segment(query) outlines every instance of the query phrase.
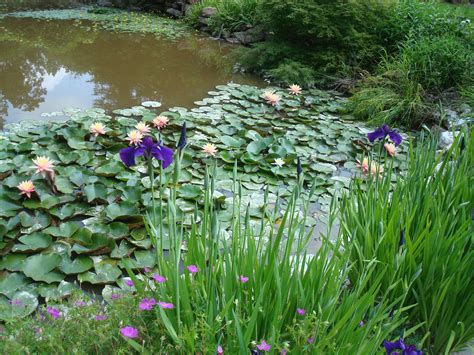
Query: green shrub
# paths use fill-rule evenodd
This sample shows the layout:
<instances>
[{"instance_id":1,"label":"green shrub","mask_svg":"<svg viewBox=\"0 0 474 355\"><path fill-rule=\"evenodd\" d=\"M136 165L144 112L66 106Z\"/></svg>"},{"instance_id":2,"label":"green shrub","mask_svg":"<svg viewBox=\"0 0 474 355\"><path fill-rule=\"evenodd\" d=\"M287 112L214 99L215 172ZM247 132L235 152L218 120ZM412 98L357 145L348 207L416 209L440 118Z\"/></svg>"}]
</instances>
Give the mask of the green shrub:
<instances>
[{"instance_id":1,"label":"green shrub","mask_svg":"<svg viewBox=\"0 0 474 355\"><path fill-rule=\"evenodd\" d=\"M411 149L408 171L405 176L394 176L387 165L388 174L380 181L369 180L368 184L355 183L349 195L344 197L341 204L341 233L345 246L351 249L351 259L354 263L349 276L353 283L364 273L363 268L370 264L376 264L377 268L400 282L397 286L390 281L384 281L381 292L390 292L393 299L404 293L403 285L411 285L406 305L415 305L409 312L409 320L412 325L419 324L423 347L433 354L446 354L463 348L474 336L474 300L472 296L474 259L472 213L474 206L473 172L474 160L474 137L470 131L463 131L464 139L458 138L449 150L438 155L437 141L425 140L415 149Z\"/></svg>"},{"instance_id":2,"label":"green shrub","mask_svg":"<svg viewBox=\"0 0 474 355\"><path fill-rule=\"evenodd\" d=\"M202 0L194 5L188 16L189 21L196 26L199 26L199 14L204 7L214 7L218 10L217 14L210 19L209 25L214 32L218 33L222 31L235 31L244 30L259 23L260 14L258 13L257 9L262 0Z\"/></svg>"},{"instance_id":3,"label":"green shrub","mask_svg":"<svg viewBox=\"0 0 474 355\"><path fill-rule=\"evenodd\" d=\"M280 84L290 85L296 83L302 86L306 87L310 87L314 85L315 81L315 72L313 68L307 65L302 64L294 61L288 60L279 65L277 68L268 71L268 73L274 80L276 82Z\"/></svg>"}]
</instances>

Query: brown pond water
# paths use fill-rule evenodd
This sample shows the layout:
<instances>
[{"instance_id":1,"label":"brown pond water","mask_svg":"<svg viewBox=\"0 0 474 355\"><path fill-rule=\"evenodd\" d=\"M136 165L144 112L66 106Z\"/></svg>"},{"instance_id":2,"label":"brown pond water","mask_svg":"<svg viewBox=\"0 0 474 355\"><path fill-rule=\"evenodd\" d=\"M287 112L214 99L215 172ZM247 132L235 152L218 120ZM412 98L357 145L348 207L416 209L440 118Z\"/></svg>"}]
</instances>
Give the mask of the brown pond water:
<instances>
[{"instance_id":1,"label":"brown pond water","mask_svg":"<svg viewBox=\"0 0 474 355\"><path fill-rule=\"evenodd\" d=\"M62 20L40 20L25 18L4 18L0 23L0 128L4 122L17 122L23 120L47 120L59 118L41 117L41 113L59 111L68 108L84 108L99 107L109 110L133 106L148 100L163 102L163 109L174 106L192 107L194 101L199 100L217 85L231 81L262 86L263 81L253 76L233 73L234 64L228 55L232 47L224 43L193 34L175 41L158 39L151 35L128 34L88 28L88 26L74 26L72 21Z\"/></svg>"}]
</instances>

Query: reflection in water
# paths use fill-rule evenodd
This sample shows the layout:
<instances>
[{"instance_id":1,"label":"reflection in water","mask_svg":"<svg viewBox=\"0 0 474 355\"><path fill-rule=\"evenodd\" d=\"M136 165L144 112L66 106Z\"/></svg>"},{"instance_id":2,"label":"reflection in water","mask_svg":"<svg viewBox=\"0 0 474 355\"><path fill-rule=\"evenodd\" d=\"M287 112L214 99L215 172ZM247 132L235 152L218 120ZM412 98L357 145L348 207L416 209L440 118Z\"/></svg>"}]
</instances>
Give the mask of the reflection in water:
<instances>
[{"instance_id":1,"label":"reflection in water","mask_svg":"<svg viewBox=\"0 0 474 355\"><path fill-rule=\"evenodd\" d=\"M146 100L157 100L163 103L164 108L174 106L191 106L193 102L203 97L216 85L232 81L260 85L261 81L255 77L232 74L232 63L227 56L228 49L218 42L195 36L190 36L175 42L157 39L153 36L107 32L93 29L87 24L78 25L73 21L46 21L40 20L7 18L0 21L0 117L11 123L25 119L46 119L39 116L43 112L59 111L69 107L88 108L93 106L113 109L136 105Z\"/></svg>"}]
</instances>

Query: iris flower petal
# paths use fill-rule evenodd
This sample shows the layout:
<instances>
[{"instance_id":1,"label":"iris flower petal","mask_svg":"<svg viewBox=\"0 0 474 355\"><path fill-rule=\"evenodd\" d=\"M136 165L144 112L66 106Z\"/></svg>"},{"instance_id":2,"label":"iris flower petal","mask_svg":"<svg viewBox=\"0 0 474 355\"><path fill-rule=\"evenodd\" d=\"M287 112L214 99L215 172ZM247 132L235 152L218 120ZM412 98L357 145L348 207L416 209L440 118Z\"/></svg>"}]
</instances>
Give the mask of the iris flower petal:
<instances>
[{"instance_id":1,"label":"iris flower petal","mask_svg":"<svg viewBox=\"0 0 474 355\"><path fill-rule=\"evenodd\" d=\"M171 149L164 146L157 146L151 151L151 155L156 159L162 161L163 170L164 169L165 169L172 163L173 159L173 152Z\"/></svg>"},{"instance_id":2,"label":"iris flower petal","mask_svg":"<svg viewBox=\"0 0 474 355\"><path fill-rule=\"evenodd\" d=\"M398 133L397 132L392 130L388 134L391 140L394 142L395 146L399 146L401 144L402 140L402 136Z\"/></svg>"},{"instance_id":3,"label":"iris flower petal","mask_svg":"<svg viewBox=\"0 0 474 355\"><path fill-rule=\"evenodd\" d=\"M374 131L367 134L368 139L371 143L378 139L382 139L384 138L386 133L385 132L382 126L381 128L378 128Z\"/></svg>"},{"instance_id":4,"label":"iris flower petal","mask_svg":"<svg viewBox=\"0 0 474 355\"><path fill-rule=\"evenodd\" d=\"M135 160L136 152L137 148L133 147L128 147L120 150L119 154L122 161L127 167L130 167L135 165Z\"/></svg>"}]
</instances>

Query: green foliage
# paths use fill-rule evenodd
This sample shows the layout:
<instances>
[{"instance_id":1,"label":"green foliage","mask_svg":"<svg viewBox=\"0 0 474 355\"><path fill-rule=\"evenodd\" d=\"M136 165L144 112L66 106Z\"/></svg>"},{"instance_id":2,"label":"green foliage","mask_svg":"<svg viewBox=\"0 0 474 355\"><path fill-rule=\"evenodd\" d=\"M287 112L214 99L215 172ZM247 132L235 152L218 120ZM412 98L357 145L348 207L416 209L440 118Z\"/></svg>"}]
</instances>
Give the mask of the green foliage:
<instances>
[{"instance_id":1,"label":"green foliage","mask_svg":"<svg viewBox=\"0 0 474 355\"><path fill-rule=\"evenodd\" d=\"M380 64L377 75L369 77L360 86L351 99L351 103L355 116L362 119L368 119L375 123L385 122L402 124L409 127L418 127L428 121L440 124L439 119L440 115L434 115L438 101L442 99L442 92L449 89L458 89L472 84L474 69L471 46L462 42L454 36L442 36L444 37L430 38L426 37L414 42L406 42L401 49L399 55L393 58L388 57Z\"/></svg>"},{"instance_id":2,"label":"green foliage","mask_svg":"<svg viewBox=\"0 0 474 355\"><path fill-rule=\"evenodd\" d=\"M215 33L219 33L223 31L234 31L244 30L249 27L254 26L260 23L260 14L257 10L258 6L264 1L260 0L201 0L192 7L191 11L187 16L189 21L195 26L199 26L199 16L202 9L206 7L214 7L218 10L217 14L210 19L209 25Z\"/></svg>"},{"instance_id":3,"label":"green foliage","mask_svg":"<svg viewBox=\"0 0 474 355\"><path fill-rule=\"evenodd\" d=\"M338 255L331 255L333 248L339 249L340 244L327 241L323 247L312 256L305 251L312 231L305 228L310 199L315 190L316 184L307 195L303 192L301 179L287 201L278 198L270 210L266 192L261 222L255 225L250 216L250 207L242 203L237 172L234 168L232 182L234 193L230 234L228 238L220 225L214 200L217 169L211 167L206 174L203 209L193 211L194 216L200 216L200 223L193 222L188 233L175 214L178 188L176 183L181 163L178 159L170 187L159 187L169 198L167 206L155 210L147 219L147 233L155 245L157 266L153 270L135 274L129 271L135 287L108 287L103 294L108 303L93 302L82 295L85 304L70 303L48 304L61 312L59 319L54 319L42 308L38 311L46 316L41 321L38 314L20 321L8 322L0 335L3 352L14 353L18 349L34 353L39 352L62 351L73 347L79 353L102 352L124 353L128 349L155 351L162 353L214 353L218 345L230 353L246 353L263 339L276 351L287 348L297 353L374 353L378 351L383 340L388 338L404 320L406 310L399 307L402 298L389 302L386 297L378 297L380 287L387 276L382 272L374 276L375 264L368 265L363 276L348 288L346 282L350 268L348 261L350 248ZM145 297L174 304L173 309L162 309L158 305L149 311L140 311L137 304ZM126 340L119 335L119 328L131 325L139 330L139 339ZM164 226L171 247L165 255L159 246L164 237ZM157 283L150 278L154 272L166 278L165 282ZM157 225L153 223L155 213L166 215L167 225L162 218ZM196 265L199 271L192 276L185 268L190 265ZM96 315L106 315L108 319L96 320ZM305 315L297 314L297 307L305 310ZM367 281L375 279L379 280L366 287ZM241 282L240 276L249 277L246 282ZM120 299L111 299L112 294L120 295ZM11 306L21 310L21 304ZM308 338L313 338L315 343L309 343Z\"/></svg>"},{"instance_id":4,"label":"green foliage","mask_svg":"<svg viewBox=\"0 0 474 355\"><path fill-rule=\"evenodd\" d=\"M390 281L382 282L381 292L389 292L389 297L395 299L405 292L403 285L410 287L405 305L416 305L408 312L411 325L419 324L423 347L433 354L449 353L460 349L474 337L474 324L472 288L474 284L473 265L474 258L472 213L474 205L473 175L474 139L472 131L464 130L449 149L437 154L437 141L425 140L415 149L411 151L408 172L402 176L393 176L391 170L381 181L371 181L367 184L355 183L350 194L341 200L341 234L345 246L351 248L351 259L354 263L349 275L351 282L356 282L364 273L363 269L369 264L374 264L389 277L401 281L397 286ZM400 237L404 232L403 243Z\"/></svg>"},{"instance_id":5,"label":"green foliage","mask_svg":"<svg viewBox=\"0 0 474 355\"><path fill-rule=\"evenodd\" d=\"M289 60L280 64L277 68L269 70L268 73L272 78L275 78L275 81L281 84L285 84L290 85L294 83L307 87L313 86L315 82L315 72L313 68L309 66Z\"/></svg>"}]
</instances>

